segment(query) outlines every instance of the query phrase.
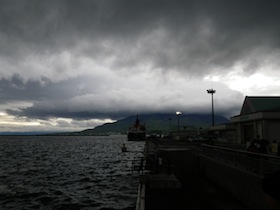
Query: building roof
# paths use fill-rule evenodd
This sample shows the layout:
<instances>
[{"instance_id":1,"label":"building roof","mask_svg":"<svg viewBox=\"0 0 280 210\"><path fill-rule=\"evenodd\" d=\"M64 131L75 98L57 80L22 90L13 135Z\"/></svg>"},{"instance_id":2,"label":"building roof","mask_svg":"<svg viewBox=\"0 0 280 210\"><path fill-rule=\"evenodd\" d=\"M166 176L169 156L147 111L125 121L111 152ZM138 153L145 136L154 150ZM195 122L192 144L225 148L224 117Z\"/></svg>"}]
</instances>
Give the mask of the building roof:
<instances>
[{"instance_id":1,"label":"building roof","mask_svg":"<svg viewBox=\"0 0 280 210\"><path fill-rule=\"evenodd\" d=\"M272 112L270 111L280 112L280 96L246 96L241 110L240 115L251 114L251 113L262 112Z\"/></svg>"}]
</instances>

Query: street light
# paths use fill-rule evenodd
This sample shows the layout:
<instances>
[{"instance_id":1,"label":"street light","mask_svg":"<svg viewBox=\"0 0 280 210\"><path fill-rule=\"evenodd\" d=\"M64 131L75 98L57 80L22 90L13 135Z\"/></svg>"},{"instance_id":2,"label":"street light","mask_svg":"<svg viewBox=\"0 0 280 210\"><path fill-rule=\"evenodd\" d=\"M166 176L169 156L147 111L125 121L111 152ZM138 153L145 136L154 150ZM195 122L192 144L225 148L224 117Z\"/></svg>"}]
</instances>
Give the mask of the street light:
<instances>
[{"instance_id":1,"label":"street light","mask_svg":"<svg viewBox=\"0 0 280 210\"><path fill-rule=\"evenodd\" d=\"M212 126L214 126L214 106L213 99L213 95L216 91L217 90L209 89L207 91L208 94L211 94L212 102Z\"/></svg>"},{"instance_id":2,"label":"street light","mask_svg":"<svg viewBox=\"0 0 280 210\"><path fill-rule=\"evenodd\" d=\"M183 113L178 111L176 113L178 121L178 134L179 132L179 115L181 115Z\"/></svg>"}]
</instances>

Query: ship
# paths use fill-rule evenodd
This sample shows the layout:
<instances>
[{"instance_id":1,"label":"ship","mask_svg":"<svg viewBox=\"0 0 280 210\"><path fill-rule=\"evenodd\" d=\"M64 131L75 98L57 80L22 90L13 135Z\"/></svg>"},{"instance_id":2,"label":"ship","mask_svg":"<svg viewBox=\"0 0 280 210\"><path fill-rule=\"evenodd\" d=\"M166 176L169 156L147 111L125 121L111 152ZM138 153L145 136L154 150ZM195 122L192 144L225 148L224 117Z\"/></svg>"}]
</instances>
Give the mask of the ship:
<instances>
[{"instance_id":1,"label":"ship","mask_svg":"<svg viewBox=\"0 0 280 210\"><path fill-rule=\"evenodd\" d=\"M146 132L145 125L140 123L140 119L139 121L138 116L137 114L136 120L134 124L135 125L130 126L128 130L127 135L128 141L144 141L146 137Z\"/></svg>"}]
</instances>

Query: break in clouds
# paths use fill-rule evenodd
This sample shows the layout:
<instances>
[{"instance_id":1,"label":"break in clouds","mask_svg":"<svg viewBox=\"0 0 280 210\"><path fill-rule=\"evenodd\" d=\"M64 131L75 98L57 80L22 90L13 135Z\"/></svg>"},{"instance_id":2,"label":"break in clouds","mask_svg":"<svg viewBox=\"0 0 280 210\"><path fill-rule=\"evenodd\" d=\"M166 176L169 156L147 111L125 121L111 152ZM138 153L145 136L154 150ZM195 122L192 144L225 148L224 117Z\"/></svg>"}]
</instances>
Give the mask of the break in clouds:
<instances>
[{"instance_id":1,"label":"break in clouds","mask_svg":"<svg viewBox=\"0 0 280 210\"><path fill-rule=\"evenodd\" d=\"M279 37L280 3L273 1L250 0L242 1L216 0L212 1L202 0L92 0L51 0L47 1L25 0L8 0L0 2L0 70L1 110L9 115L34 119L64 118L81 120L100 119L116 119L139 113L162 112L172 112L178 110L185 112L209 112L210 97L205 90L209 88L216 88L215 100L217 112L228 116L239 113L245 93L238 91L238 83L233 86L229 84L234 78L246 78L259 73L267 75L275 82L279 77L278 69L280 53L279 49L280 41ZM255 95L268 94L277 94L277 88L268 89L264 86L251 87Z\"/></svg>"}]
</instances>

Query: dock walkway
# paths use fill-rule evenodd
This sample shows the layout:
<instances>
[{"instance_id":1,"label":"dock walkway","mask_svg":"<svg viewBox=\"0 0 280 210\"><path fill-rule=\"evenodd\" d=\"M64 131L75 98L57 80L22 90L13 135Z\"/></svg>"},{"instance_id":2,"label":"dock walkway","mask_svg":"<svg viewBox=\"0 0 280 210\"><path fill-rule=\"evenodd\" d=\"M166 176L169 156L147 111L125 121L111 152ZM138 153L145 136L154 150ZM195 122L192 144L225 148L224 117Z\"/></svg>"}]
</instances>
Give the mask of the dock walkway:
<instances>
[{"instance_id":1,"label":"dock walkway","mask_svg":"<svg viewBox=\"0 0 280 210\"><path fill-rule=\"evenodd\" d=\"M186 142L154 141L148 140L146 144L145 152L146 156L146 166L149 172L143 175L145 187L145 206L137 209L156 210L154 209L169 210L182 210L180 209L197 210L211 209L220 210L249 210L256 209L252 206L256 199L263 198L263 192L258 191L260 187L259 182L261 175L253 175L254 179L252 184L253 188L256 187L257 194L253 194L248 191L248 202L233 195L234 190L240 190L240 196L244 195L243 189L239 186L235 186L234 182L229 185L229 190L224 186L219 183L228 185L228 181L216 182L217 178L226 180L229 177L223 177L223 173L230 173L231 171L227 167L231 167L230 162L226 167L224 162L220 167L218 161L211 162L209 163L203 159L201 155L204 151L200 146L191 144ZM232 181L237 181L241 186L244 181L243 178L250 177L249 173L245 172L245 175L237 170L238 178L233 178ZM217 169L222 171L210 172ZM260 206L258 209L267 209ZM175 181L175 177L178 179L179 183ZM213 179L209 178L208 175L212 176ZM255 198L255 195L260 196Z\"/></svg>"},{"instance_id":2,"label":"dock walkway","mask_svg":"<svg viewBox=\"0 0 280 210\"><path fill-rule=\"evenodd\" d=\"M149 187L146 187L146 201L145 210L153 210L157 209L166 210L202 210L206 209L221 210L250 210L246 206L231 195L223 189L209 180L205 177L196 171L190 171L186 174L187 179L181 189L153 189Z\"/></svg>"}]
</instances>

